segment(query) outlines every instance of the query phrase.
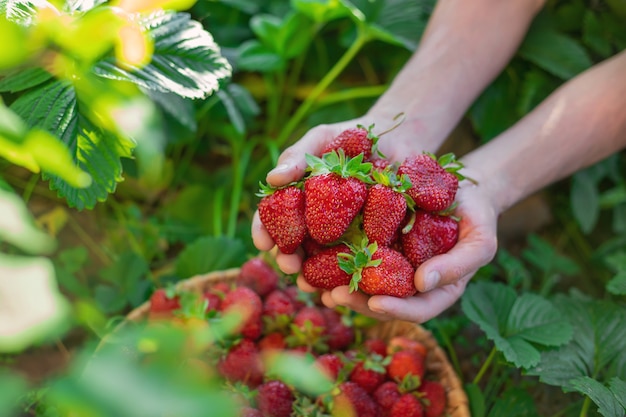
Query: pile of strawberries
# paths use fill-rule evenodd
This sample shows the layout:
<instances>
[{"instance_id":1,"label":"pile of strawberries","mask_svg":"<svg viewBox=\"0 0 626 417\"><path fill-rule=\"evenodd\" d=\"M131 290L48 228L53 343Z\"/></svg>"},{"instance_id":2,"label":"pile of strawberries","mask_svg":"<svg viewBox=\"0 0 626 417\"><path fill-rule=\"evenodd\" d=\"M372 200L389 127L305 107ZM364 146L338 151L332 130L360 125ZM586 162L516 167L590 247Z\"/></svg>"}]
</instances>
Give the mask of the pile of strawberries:
<instances>
[{"instance_id":1,"label":"pile of strawberries","mask_svg":"<svg viewBox=\"0 0 626 417\"><path fill-rule=\"evenodd\" d=\"M352 291L361 291L370 295L386 295L405 297L415 294L414 270L431 257L448 252L458 241L458 219L453 216L459 181L466 178L458 171L463 167L453 154L445 154L438 158L429 153L407 156L403 163L392 163L377 150L378 137L370 129L359 125L344 131L323 149L321 157L306 154L308 167L303 180L276 188L261 184L258 212L261 221L281 252L291 254L302 248L304 259L302 273L307 282L316 288L329 289L348 284Z\"/></svg>"},{"instance_id":2,"label":"pile of strawberries","mask_svg":"<svg viewBox=\"0 0 626 417\"><path fill-rule=\"evenodd\" d=\"M349 311L324 307L318 296L301 292L267 260L258 256L243 264L237 277L229 282L216 283L202 294L196 294L195 303L201 299L203 323L214 326L221 318L234 311L243 314L238 327L227 337L223 337L201 353L200 358L214 373L225 392L235 396L242 417L334 416L343 417L436 417L444 414L447 400L444 386L426 370L428 350L423 343L398 334L387 340L367 337L367 327L377 322ZM313 394L297 389L293 379L281 378L280 374L270 371L272 361L278 352L287 352L308 360L311 372L316 371L329 385L324 391ZM193 320L185 312L198 310L189 306L188 292L157 289L151 297L148 323ZM310 376L305 372L296 376L303 382Z\"/></svg>"}]
</instances>

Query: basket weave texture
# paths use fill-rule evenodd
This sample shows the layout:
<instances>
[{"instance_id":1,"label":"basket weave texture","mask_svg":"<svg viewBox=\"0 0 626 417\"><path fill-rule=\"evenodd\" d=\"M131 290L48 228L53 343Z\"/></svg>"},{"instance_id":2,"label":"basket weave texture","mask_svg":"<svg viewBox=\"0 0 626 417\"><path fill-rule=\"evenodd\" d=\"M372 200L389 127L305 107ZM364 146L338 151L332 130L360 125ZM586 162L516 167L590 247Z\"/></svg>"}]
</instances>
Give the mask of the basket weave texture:
<instances>
[{"instance_id":1,"label":"basket weave texture","mask_svg":"<svg viewBox=\"0 0 626 417\"><path fill-rule=\"evenodd\" d=\"M401 335L423 343L428 348L428 355L426 361L427 373L442 383L446 390L447 400L446 416L453 417L471 417L468 404L468 399L458 376L450 363L444 350L440 347L430 331L417 324L398 320L386 322L381 322L368 330L367 337L379 338L387 342L394 336ZM182 290L204 292L218 282L228 282L236 279L239 274L239 267L222 271L217 271L203 275L196 276L178 283L178 288ZM148 316L150 305L149 300L133 310L126 316L126 320L119 324L118 328L128 322L135 323L140 323L146 320Z\"/></svg>"}]
</instances>

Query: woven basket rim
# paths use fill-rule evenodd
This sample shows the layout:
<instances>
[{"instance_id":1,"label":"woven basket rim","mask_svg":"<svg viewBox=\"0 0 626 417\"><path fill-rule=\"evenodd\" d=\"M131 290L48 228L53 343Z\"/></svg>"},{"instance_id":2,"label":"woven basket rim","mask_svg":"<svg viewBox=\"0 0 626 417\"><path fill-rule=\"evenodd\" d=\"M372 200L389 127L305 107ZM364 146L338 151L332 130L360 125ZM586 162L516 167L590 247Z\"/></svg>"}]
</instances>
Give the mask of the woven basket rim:
<instances>
[{"instance_id":1,"label":"woven basket rim","mask_svg":"<svg viewBox=\"0 0 626 417\"><path fill-rule=\"evenodd\" d=\"M448 359L447 355L438 343L430 331L419 324L398 320L393 320L386 322L380 322L367 331L368 337L379 337L386 341L395 335L401 334L423 343L428 348L428 356L426 361L427 373L436 377L445 387L447 396L446 417L471 417L468 398L461 381ZM175 287L180 290L195 291L201 292L206 290L215 283L234 280L239 274L239 267L198 275L178 282ZM106 343L108 336L113 334L128 323L140 323L148 317L151 302L148 300L128 313L123 321L119 323L109 334L102 339L100 346Z\"/></svg>"}]
</instances>

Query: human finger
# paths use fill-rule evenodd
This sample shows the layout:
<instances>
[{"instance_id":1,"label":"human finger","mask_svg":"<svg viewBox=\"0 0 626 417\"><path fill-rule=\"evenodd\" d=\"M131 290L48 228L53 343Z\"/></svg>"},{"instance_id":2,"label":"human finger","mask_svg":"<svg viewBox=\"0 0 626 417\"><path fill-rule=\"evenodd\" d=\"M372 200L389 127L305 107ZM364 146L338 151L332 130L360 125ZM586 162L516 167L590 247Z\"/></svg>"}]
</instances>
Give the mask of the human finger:
<instances>
[{"instance_id":1,"label":"human finger","mask_svg":"<svg viewBox=\"0 0 626 417\"><path fill-rule=\"evenodd\" d=\"M261 221L258 211L256 211L253 216L251 231L254 246L261 251L268 251L273 248L275 244L264 226Z\"/></svg>"},{"instance_id":2,"label":"human finger","mask_svg":"<svg viewBox=\"0 0 626 417\"><path fill-rule=\"evenodd\" d=\"M394 318L382 311L378 311L376 312L371 310L368 305L368 300L370 296L359 291L351 293L348 286L340 286L334 288L329 294L333 302L337 305L341 305L347 307L352 310L367 316L375 318L379 320L386 321Z\"/></svg>"}]
</instances>

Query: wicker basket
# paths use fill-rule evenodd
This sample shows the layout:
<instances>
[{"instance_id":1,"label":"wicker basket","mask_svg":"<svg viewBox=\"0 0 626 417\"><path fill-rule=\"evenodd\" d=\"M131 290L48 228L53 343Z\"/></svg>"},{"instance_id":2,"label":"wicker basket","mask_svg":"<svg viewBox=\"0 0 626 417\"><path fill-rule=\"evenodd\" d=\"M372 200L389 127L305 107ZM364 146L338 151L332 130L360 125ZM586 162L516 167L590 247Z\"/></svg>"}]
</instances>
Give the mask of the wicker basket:
<instances>
[{"instance_id":1,"label":"wicker basket","mask_svg":"<svg viewBox=\"0 0 626 417\"><path fill-rule=\"evenodd\" d=\"M441 382L446 389L447 395L447 417L470 417L468 399L461 382L443 350L430 332L421 326L408 322L395 320L397 321L382 322L368 330L368 336L380 338L386 341L396 335L403 335L422 343L428 348L427 367L427 372ZM218 282L226 282L234 280L239 275L239 268L213 272L205 275L200 275L180 282L177 287L183 290L203 292ZM116 329L128 323L142 323L148 316L150 305L148 301L130 312L124 321L119 324Z\"/></svg>"}]
</instances>

